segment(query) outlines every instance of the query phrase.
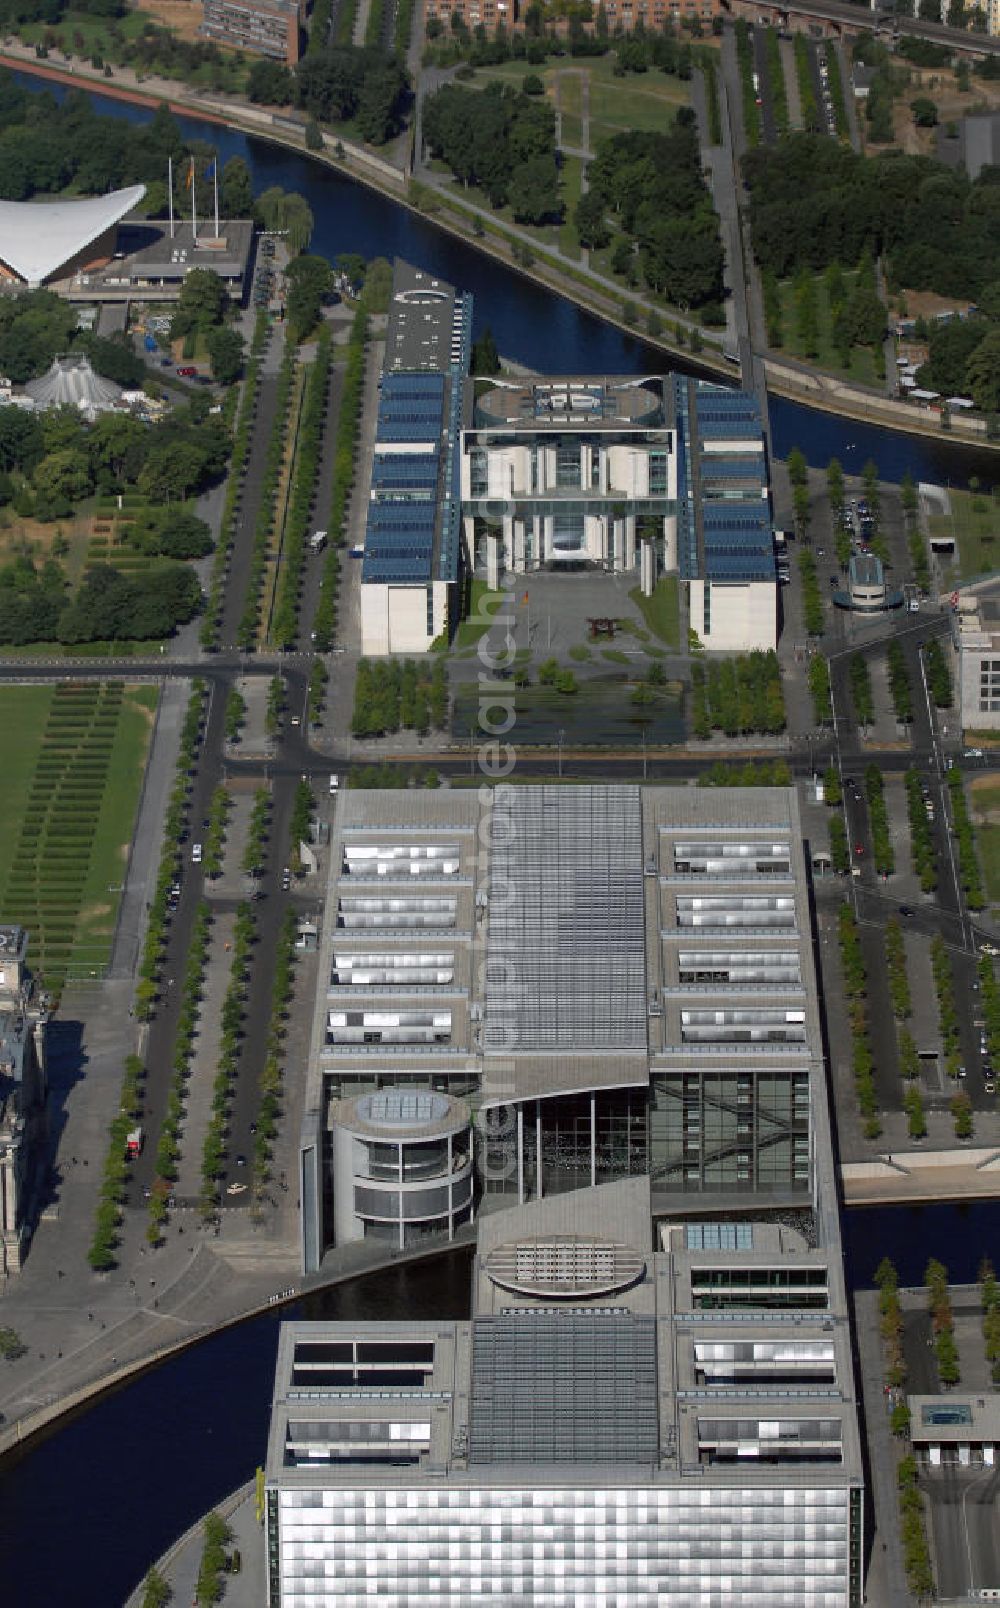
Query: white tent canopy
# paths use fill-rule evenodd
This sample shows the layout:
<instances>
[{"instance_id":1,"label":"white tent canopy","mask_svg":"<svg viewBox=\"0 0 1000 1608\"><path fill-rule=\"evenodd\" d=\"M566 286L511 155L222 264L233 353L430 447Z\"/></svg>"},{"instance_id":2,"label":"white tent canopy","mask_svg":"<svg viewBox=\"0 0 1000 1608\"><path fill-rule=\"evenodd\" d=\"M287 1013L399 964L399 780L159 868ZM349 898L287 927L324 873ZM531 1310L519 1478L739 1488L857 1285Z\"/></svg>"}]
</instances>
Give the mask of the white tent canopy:
<instances>
[{"instance_id":1,"label":"white tent canopy","mask_svg":"<svg viewBox=\"0 0 1000 1608\"><path fill-rule=\"evenodd\" d=\"M42 284L139 204L145 195L145 185L138 184L97 197L62 199L56 201L26 202L0 201L0 259L32 288Z\"/></svg>"}]
</instances>

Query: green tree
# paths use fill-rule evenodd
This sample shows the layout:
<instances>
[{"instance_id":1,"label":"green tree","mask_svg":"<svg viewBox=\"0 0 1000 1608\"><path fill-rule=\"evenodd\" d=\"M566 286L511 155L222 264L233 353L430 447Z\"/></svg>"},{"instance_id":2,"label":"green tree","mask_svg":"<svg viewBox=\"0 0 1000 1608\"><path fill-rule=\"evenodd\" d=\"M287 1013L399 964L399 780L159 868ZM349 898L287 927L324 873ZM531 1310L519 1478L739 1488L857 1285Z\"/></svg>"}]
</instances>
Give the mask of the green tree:
<instances>
[{"instance_id":1,"label":"green tree","mask_svg":"<svg viewBox=\"0 0 1000 1608\"><path fill-rule=\"evenodd\" d=\"M473 345L471 359L471 370L474 375L492 376L500 373L500 359L491 327L487 325L478 339Z\"/></svg>"},{"instance_id":2,"label":"green tree","mask_svg":"<svg viewBox=\"0 0 1000 1608\"><path fill-rule=\"evenodd\" d=\"M1000 329L993 329L981 341L969 358L966 370L966 378L968 391L976 406L987 412L1000 410Z\"/></svg>"},{"instance_id":3,"label":"green tree","mask_svg":"<svg viewBox=\"0 0 1000 1608\"><path fill-rule=\"evenodd\" d=\"M232 157L225 164L222 170L220 181L220 203L224 216L228 219L247 219L253 215L253 191L250 173L246 163L242 158Z\"/></svg>"},{"instance_id":4,"label":"green tree","mask_svg":"<svg viewBox=\"0 0 1000 1608\"><path fill-rule=\"evenodd\" d=\"M40 497L52 502L75 502L89 494L92 485L90 465L85 453L71 448L50 453L36 466L34 473L34 486Z\"/></svg>"},{"instance_id":5,"label":"green tree","mask_svg":"<svg viewBox=\"0 0 1000 1608\"><path fill-rule=\"evenodd\" d=\"M226 385L234 383L241 375L244 358L244 344L239 332L229 327L219 326L209 331L206 342L214 376L219 383Z\"/></svg>"},{"instance_id":6,"label":"green tree","mask_svg":"<svg viewBox=\"0 0 1000 1608\"><path fill-rule=\"evenodd\" d=\"M936 103L928 97L918 97L911 102L910 108L915 126L919 128L931 128L936 126L938 121L938 111Z\"/></svg>"},{"instance_id":7,"label":"green tree","mask_svg":"<svg viewBox=\"0 0 1000 1608\"><path fill-rule=\"evenodd\" d=\"M210 268L193 268L184 276L175 313L171 323L171 336L176 339L195 329L206 330L222 321L228 300L225 285L217 273Z\"/></svg>"},{"instance_id":8,"label":"green tree","mask_svg":"<svg viewBox=\"0 0 1000 1608\"><path fill-rule=\"evenodd\" d=\"M312 151L318 151L323 149L324 142L321 128L315 118L309 118L306 123L305 134L305 142L308 149Z\"/></svg>"}]
</instances>

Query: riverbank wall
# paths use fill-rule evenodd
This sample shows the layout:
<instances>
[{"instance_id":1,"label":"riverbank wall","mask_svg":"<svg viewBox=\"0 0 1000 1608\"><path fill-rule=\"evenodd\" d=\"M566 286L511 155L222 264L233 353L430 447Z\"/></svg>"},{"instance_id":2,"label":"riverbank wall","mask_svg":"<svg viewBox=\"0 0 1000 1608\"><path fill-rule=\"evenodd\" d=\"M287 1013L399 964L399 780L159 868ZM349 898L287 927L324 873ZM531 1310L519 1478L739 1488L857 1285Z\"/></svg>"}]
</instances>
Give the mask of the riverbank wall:
<instances>
[{"instance_id":1,"label":"riverbank wall","mask_svg":"<svg viewBox=\"0 0 1000 1608\"><path fill-rule=\"evenodd\" d=\"M279 1311L310 1295L411 1263L429 1260L475 1244L474 1227L457 1232L455 1238L406 1251L357 1256L355 1247L346 1247L354 1253L340 1269L330 1265L277 1295L250 1303L169 1344L152 1348L148 1352L116 1366L110 1365L84 1384L39 1406L35 1411L0 1427L0 1461L28 1445L53 1423L184 1352L244 1322ZM108 1347L113 1343L113 1335L108 1334Z\"/></svg>"},{"instance_id":2,"label":"riverbank wall","mask_svg":"<svg viewBox=\"0 0 1000 1608\"><path fill-rule=\"evenodd\" d=\"M733 380L733 369L719 350L703 349L697 353L671 342L665 333L654 337L623 319L621 309L595 281L592 289L556 264L549 266L543 258L526 267L512 260L505 240L472 234L469 220L423 209L410 198L408 173L358 144L325 134L323 151L309 150L297 119L218 97L196 94L160 80L134 88L71 63L55 64L7 42L0 51L0 66L151 109L164 104L177 115L201 119L287 148L392 200L429 225L461 240L463 244L501 263L506 270L538 284L620 329L626 334L714 378ZM918 411L910 404L852 388L832 375L791 368L781 360L765 356L762 360L768 392L809 409L907 435L1000 454L1000 441L988 440L982 421L956 417L944 431L936 415ZM435 199L444 209L448 198L434 191Z\"/></svg>"}]
</instances>

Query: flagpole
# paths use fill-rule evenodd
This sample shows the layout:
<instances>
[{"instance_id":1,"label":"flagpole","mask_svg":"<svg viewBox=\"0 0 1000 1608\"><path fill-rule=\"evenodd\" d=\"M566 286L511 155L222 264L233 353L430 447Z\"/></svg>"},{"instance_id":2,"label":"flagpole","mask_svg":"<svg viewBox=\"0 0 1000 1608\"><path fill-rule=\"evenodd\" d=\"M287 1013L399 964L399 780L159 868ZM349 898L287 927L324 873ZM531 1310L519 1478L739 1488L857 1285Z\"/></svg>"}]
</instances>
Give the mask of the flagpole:
<instances>
[{"instance_id":1,"label":"flagpole","mask_svg":"<svg viewBox=\"0 0 1000 1608\"><path fill-rule=\"evenodd\" d=\"M193 243L197 243L196 189L196 179L194 159L192 155L190 170L191 187Z\"/></svg>"},{"instance_id":2,"label":"flagpole","mask_svg":"<svg viewBox=\"0 0 1000 1608\"><path fill-rule=\"evenodd\" d=\"M173 189L172 156L168 156L168 194L169 216L169 229L170 239L174 240L174 216Z\"/></svg>"},{"instance_id":3,"label":"flagpole","mask_svg":"<svg viewBox=\"0 0 1000 1608\"><path fill-rule=\"evenodd\" d=\"M218 168L218 152L217 150L213 162L214 186L215 214L215 236L217 240L220 236L219 203Z\"/></svg>"}]
</instances>

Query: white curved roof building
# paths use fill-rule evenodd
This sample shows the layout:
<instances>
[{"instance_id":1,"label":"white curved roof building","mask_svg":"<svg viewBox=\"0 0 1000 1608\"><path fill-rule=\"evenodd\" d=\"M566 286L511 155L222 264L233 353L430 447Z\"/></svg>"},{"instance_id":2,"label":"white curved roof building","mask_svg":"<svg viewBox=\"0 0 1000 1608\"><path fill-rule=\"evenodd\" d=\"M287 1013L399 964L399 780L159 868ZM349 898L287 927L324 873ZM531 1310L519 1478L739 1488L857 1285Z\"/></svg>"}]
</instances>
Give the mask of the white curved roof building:
<instances>
[{"instance_id":1,"label":"white curved roof building","mask_svg":"<svg viewBox=\"0 0 1000 1608\"><path fill-rule=\"evenodd\" d=\"M100 196L37 202L0 201L0 270L6 269L30 288L38 287L72 265L86 250L111 232L124 216L138 205L145 195L145 185L138 184Z\"/></svg>"}]
</instances>

